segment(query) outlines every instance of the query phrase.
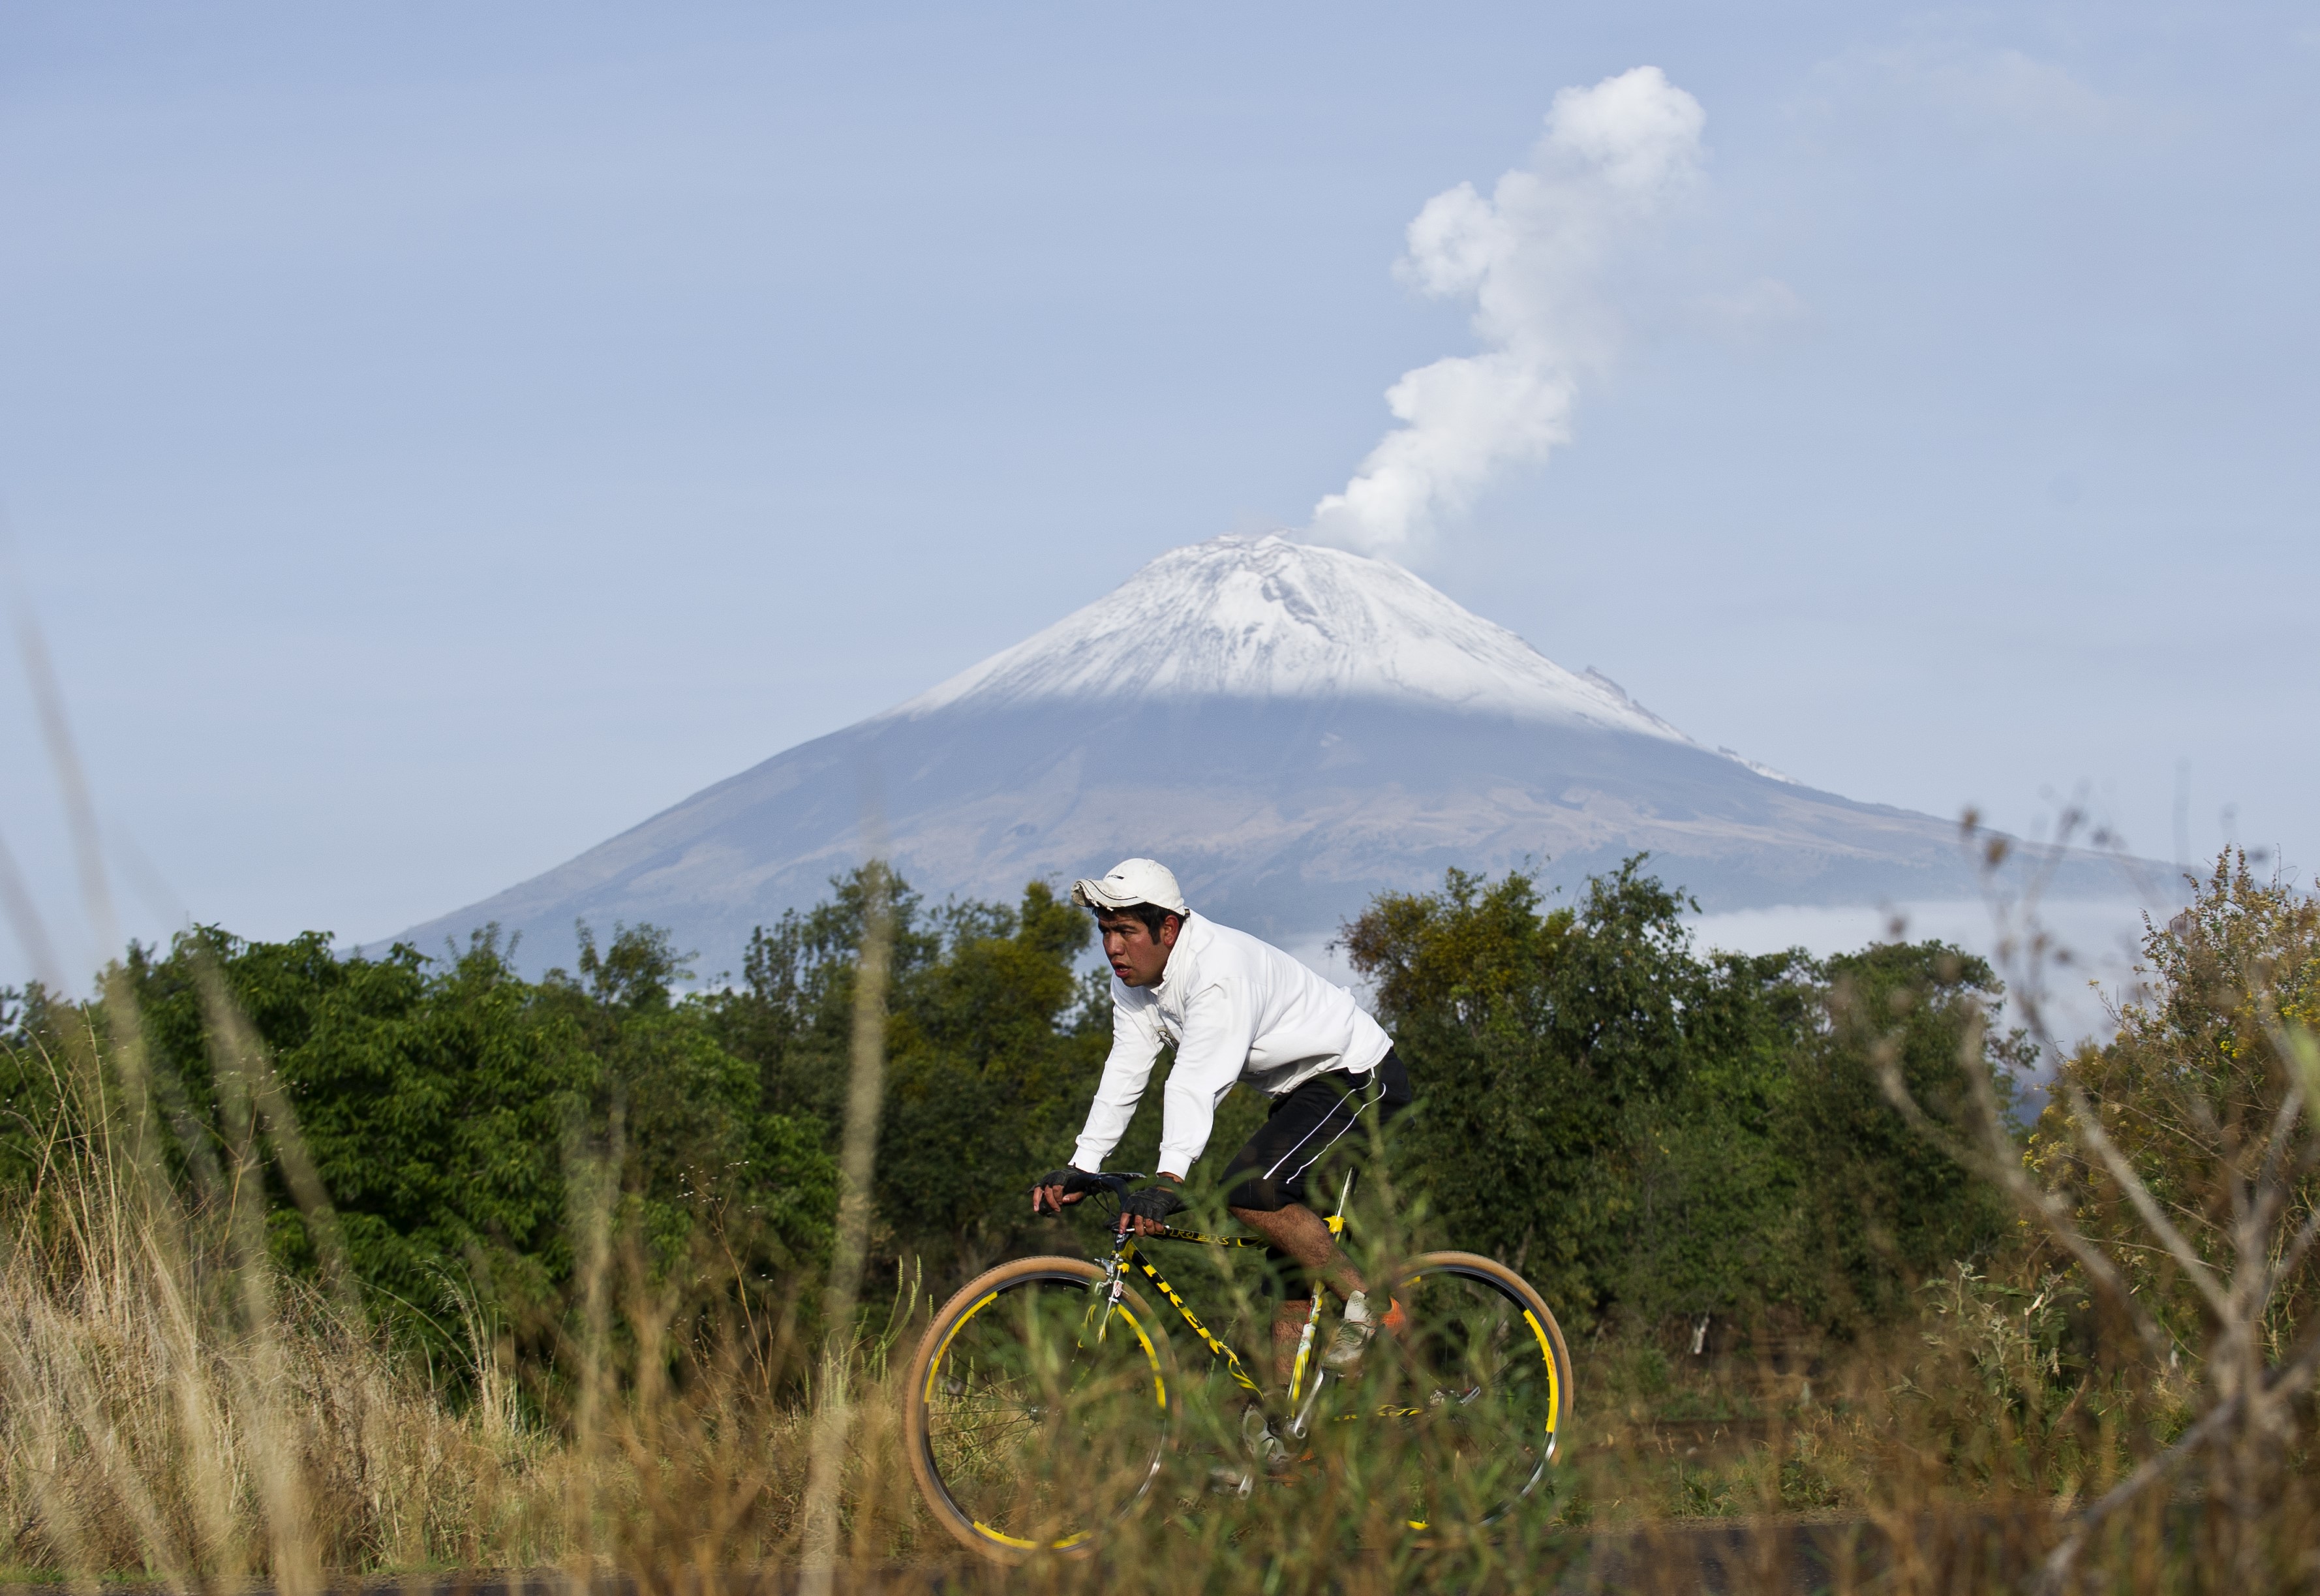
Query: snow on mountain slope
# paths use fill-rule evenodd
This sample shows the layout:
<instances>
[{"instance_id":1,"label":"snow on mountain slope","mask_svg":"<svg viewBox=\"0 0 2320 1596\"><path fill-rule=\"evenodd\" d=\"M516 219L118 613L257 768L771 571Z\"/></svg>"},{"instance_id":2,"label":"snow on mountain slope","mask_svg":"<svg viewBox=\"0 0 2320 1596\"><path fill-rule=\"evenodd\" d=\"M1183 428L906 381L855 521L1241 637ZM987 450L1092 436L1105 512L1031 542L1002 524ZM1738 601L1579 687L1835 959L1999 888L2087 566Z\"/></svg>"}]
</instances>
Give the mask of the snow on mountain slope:
<instances>
[{"instance_id":1,"label":"snow on mountain slope","mask_svg":"<svg viewBox=\"0 0 2320 1596\"><path fill-rule=\"evenodd\" d=\"M1019 708L1039 701L1108 699L1373 699L1630 731L1686 742L1692 740L1598 673L1577 676L1546 658L1514 633L1472 613L1415 576L1384 561L1270 535L1257 540L1226 537L1174 550L1155 559L1108 595L889 712L913 719L948 710Z\"/></svg>"}]
</instances>

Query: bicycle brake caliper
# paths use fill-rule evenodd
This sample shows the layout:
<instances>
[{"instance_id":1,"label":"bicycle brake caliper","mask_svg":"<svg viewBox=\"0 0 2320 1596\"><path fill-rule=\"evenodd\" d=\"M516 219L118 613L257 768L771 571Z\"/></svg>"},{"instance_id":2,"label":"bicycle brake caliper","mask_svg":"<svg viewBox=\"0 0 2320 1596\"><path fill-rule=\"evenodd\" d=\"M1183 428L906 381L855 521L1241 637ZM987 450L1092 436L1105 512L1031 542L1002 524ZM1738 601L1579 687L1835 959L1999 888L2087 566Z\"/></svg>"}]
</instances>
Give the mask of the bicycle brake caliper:
<instances>
[{"instance_id":1,"label":"bicycle brake caliper","mask_svg":"<svg viewBox=\"0 0 2320 1596\"><path fill-rule=\"evenodd\" d=\"M1104 1305L1097 1326L1096 1339L1099 1345L1105 1340L1113 1310L1121 1303L1125 1290L1124 1255L1116 1252L1106 1267Z\"/></svg>"}]
</instances>

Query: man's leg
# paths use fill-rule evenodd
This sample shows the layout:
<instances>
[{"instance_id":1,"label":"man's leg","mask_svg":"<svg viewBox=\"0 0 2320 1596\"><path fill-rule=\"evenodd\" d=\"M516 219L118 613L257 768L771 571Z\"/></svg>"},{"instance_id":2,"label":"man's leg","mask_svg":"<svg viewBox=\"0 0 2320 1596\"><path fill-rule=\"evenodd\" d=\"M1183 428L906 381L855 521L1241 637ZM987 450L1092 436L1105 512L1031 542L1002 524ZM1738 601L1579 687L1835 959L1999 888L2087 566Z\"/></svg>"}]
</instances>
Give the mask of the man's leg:
<instances>
[{"instance_id":1,"label":"man's leg","mask_svg":"<svg viewBox=\"0 0 2320 1596\"><path fill-rule=\"evenodd\" d=\"M1292 1202L1271 1210L1234 1206L1229 1209L1234 1218L1305 1269L1309 1277L1320 1280L1343 1297L1366 1289L1361 1274L1337 1247L1336 1238L1324 1220L1302 1202Z\"/></svg>"},{"instance_id":2,"label":"man's leg","mask_svg":"<svg viewBox=\"0 0 2320 1596\"><path fill-rule=\"evenodd\" d=\"M1337 1247L1336 1238L1320 1217L1304 1204L1292 1202L1274 1211L1234 1207L1230 1211L1235 1218L1305 1269L1307 1279L1323 1282L1342 1298L1366 1289L1361 1274ZM1310 1297L1282 1301L1276 1309L1273 1328L1274 1370L1279 1388L1285 1393L1292 1373L1297 1347L1312 1308Z\"/></svg>"},{"instance_id":3,"label":"man's leg","mask_svg":"<svg viewBox=\"0 0 2320 1596\"><path fill-rule=\"evenodd\" d=\"M1293 1374L1296 1350L1312 1307L1310 1297L1283 1301L1277 1304L1272 1328L1273 1365L1277 1390L1285 1396Z\"/></svg>"},{"instance_id":4,"label":"man's leg","mask_svg":"<svg viewBox=\"0 0 2320 1596\"><path fill-rule=\"evenodd\" d=\"M1277 1306L1273 1325L1274 1359L1278 1388L1285 1394L1298 1344L1312 1308L1310 1294L1316 1282L1346 1298L1365 1289L1361 1273L1345 1257L1326 1221L1301 1201L1305 1173L1354 1130L1369 1091L1326 1077L1310 1081L1273 1105L1265 1123L1229 1163L1222 1176L1232 1217L1266 1241L1274 1258L1299 1265L1308 1283Z\"/></svg>"}]
</instances>

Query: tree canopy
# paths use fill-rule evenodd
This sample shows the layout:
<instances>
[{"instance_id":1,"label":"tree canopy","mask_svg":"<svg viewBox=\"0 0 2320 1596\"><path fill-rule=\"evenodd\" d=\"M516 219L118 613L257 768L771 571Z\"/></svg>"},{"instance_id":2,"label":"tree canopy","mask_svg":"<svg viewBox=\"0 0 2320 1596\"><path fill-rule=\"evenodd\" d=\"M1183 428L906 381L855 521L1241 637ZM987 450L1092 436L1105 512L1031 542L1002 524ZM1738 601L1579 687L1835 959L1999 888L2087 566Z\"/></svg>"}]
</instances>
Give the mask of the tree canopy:
<instances>
[{"instance_id":1,"label":"tree canopy","mask_svg":"<svg viewBox=\"0 0 2320 1596\"><path fill-rule=\"evenodd\" d=\"M1110 1042L1110 994L1086 917L1034 882L1015 903L926 903L903 883L857 871L752 937L738 982L691 993L685 960L657 929L617 927L603 945L583 926L576 968L527 980L491 932L445 956L337 953L321 933L266 944L202 927L159 950L134 947L107 996L72 1005L34 990L5 1017L0 1076L14 1114L0 1138L0 1179L27 1183L68 1105L57 1066L75 1026L115 1046L140 1037L169 1125L175 1178L213 1181L249 1102L220 1088L217 993L243 1018L283 1102L261 1136L302 1141L352 1274L383 1314L432 1335L449 1296L551 1305L575 1277L580 1177L612 1171L622 1230L664 1275L714 1256L732 1284L800 1302L831 1232L859 944L874 886L893 909L887 1088L877 1147L875 1256L922 1262L936 1284L1015 1250L1069 1244L1023 1200L1031 1176L1067 1158ZM1635 860L1557 903L1521 872L1493 880L1453 870L1437 891L1381 895L1343 937L1408 1065L1418 1099L1397 1135L1396 1184L1421 1202L1426 1238L1505 1256L1572 1322L1781 1311L1838 1330L1897 1313L1915 1282L1991 1249L2004 1229L1995 1196L1905 1127L1877 1089L1870 1033L1898 1044L1920 1102L1955 1104L1971 1069L2004 1084L2007 1047L1984 1045L1975 1007L2000 995L1987 965L1941 944L1878 946L1835 959L1697 952L1682 919L1688 902ZM274 1248L295 1270L321 1269L318 1233L279 1163L267 1165ZM1244 1089L1227 1099L1205 1165L1219 1168L1266 1106ZM1148 1169L1159 1136L1155 1085L1113 1162Z\"/></svg>"},{"instance_id":2,"label":"tree canopy","mask_svg":"<svg viewBox=\"0 0 2320 1596\"><path fill-rule=\"evenodd\" d=\"M1576 902L1547 906L1532 877L1516 871L1494 882L1453 869L1438 892L1382 895L1346 931L1344 943L1409 1063L1420 1102L1404 1133L1403 1183L1428 1200L1439 1234L1456 1245L1505 1256L1575 1319L1615 1312L1642 1319L1786 1310L1829 1328L1851 1328L1894 1313L1916 1282L1996 1245L2004 1225L1997 1196L1909 1131L1879 1091L1862 1026L1838 1023L1840 1008L1869 1006L1901 1027L1910 1075L1934 1101L1953 1103L1968 1067L2002 1075L2007 1059L1983 1049L1972 1004L1999 995L1988 965L1938 943L1879 946L1823 963L1799 953L1699 956L1681 919L1689 902L1645 872L1642 857L1590 882Z\"/></svg>"}]
</instances>

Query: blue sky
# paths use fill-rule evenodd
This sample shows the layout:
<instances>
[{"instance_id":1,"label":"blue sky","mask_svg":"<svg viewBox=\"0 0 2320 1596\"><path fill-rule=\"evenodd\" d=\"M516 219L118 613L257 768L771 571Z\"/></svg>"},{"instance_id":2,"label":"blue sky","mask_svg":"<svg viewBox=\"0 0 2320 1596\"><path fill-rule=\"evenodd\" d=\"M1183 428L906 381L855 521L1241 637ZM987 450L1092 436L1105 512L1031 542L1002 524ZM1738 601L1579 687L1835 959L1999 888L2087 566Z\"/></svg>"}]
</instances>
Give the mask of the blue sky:
<instances>
[{"instance_id":1,"label":"blue sky","mask_svg":"<svg viewBox=\"0 0 2320 1596\"><path fill-rule=\"evenodd\" d=\"M1009 7L0 5L0 492L14 534L10 585L44 627L112 849L124 932L157 936L189 914L251 934L376 938L537 873L724 775L903 698L1097 595L1162 549L1223 532L1302 525L1392 424L1382 395L1402 373L1477 348L1466 306L1397 279L1406 227L1432 196L1522 165L1557 94L1648 63L1705 108L1698 177L1599 285L1613 344L1580 382L1567 445L1502 471L1409 559L1429 580L1573 668L1594 665L1690 732L1849 795L2033 828L2080 793L2146 854L2275 843L2306 878L2320 853L2310 613L2317 577L2320 25L2288 5ZM22 674L0 675L0 826L71 969L97 957ZM14 931L0 929L0 984L29 972Z\"/></svg>"}]
</instances>

